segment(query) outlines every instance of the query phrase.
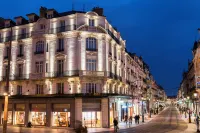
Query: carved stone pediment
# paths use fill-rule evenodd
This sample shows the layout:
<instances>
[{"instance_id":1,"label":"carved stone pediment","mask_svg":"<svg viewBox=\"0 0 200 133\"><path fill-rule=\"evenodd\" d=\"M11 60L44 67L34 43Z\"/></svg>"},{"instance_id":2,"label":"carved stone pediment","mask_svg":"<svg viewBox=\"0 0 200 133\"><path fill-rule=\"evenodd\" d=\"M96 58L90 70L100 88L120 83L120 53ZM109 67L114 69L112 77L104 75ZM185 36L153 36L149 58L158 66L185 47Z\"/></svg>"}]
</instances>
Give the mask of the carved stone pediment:
<instances>
[{"instance_id":1,"label":"carved stone pediment","mask_svg":"<svg viewBox=\"0 0 200 133\"><path fill-rule=\"evenodd\" d=\"M55 56L55 57L57 60L62 59L64 60L64 58L65 60L67 55L61 52L57 52Z\"/></svg>"}]
</instances>

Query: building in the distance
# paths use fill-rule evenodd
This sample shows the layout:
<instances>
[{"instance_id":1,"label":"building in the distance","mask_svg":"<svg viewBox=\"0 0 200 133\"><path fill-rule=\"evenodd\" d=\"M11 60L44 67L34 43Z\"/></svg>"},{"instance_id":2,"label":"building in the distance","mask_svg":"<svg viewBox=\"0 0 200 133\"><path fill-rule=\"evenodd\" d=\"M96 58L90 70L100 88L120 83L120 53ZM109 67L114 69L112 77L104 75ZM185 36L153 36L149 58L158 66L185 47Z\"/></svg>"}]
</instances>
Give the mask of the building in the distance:
<instances>
[{"instance_id":1,"label":"building in the distance","mask_svg":"<svg viewBox=\"0 0 200 133\"><path fill-rule=\"evenodd\" d=\"M80 123L88 127L110 127L113 123L113 118L118 118L119 121L123 121L125 115L131 116L141 113L141 100L143 89L149 86L144 82L147 77L150 81L148 70L142 66L144 61L137 56L133 56L125 50L126 46L126 42L121 37L119 32L115 30L107 20L103 13L103 9L96 7L91 12L73 11L59 13L54 9L49 9L41 7L39 16L34 13L27 14L28 20L21 16L15 17L15 22L10 19L0 19L0 87L2 96L0 100L0 121L3 117L3 95L6 84L6 75L9 66L10 67L10 76L8 124L15 125L27 125L28 121L31 121L33 125L45 126L49 127L58 126L77 127ZM11 65L8 66L8 54L10 41L12 41L12 48Z\"/></svg>"}]
</instances>

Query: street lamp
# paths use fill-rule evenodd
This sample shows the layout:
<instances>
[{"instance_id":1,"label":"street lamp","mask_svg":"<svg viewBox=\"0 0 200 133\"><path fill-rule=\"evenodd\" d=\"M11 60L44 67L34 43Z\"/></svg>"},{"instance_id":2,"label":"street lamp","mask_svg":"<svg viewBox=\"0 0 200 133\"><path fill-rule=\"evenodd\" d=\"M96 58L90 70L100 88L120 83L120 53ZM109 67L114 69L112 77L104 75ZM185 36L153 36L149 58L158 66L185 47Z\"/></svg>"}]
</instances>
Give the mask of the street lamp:
<instances>
[{"instance_id":1,"label":"street lamp","mask_svg":"<svg viewBox=\"0 0 200 133\"><path fill-rule=\"evenodd\" d=\"M198 97L198 93L196 92L194 92L194 99L196 102L196 116L197 114L197 102L198 98L197 100Z\"/></svg>"},{"instance_id":2,"label":"street lamp","mask_svg":"<svg viewBox=\"0 0 200 133\"><path fill-rule=\"evenodd\" d=\"M184 105L185 117L186 118L187 118L186 113L186 107ZM186 102L186 98L184 98L185 103Z\"/></svg>"},{"instance_id":3,"label":"street lamp","mask_svg":"<svg viewBox=\"0 0 200 133\"><path fill-rule=\"evenodd\" d=\"M187 108L189 116L189 123L191 123L191 117L190 112L189 103L190 97L188 95L187 100Z\"/></svg>"}]
</instances>

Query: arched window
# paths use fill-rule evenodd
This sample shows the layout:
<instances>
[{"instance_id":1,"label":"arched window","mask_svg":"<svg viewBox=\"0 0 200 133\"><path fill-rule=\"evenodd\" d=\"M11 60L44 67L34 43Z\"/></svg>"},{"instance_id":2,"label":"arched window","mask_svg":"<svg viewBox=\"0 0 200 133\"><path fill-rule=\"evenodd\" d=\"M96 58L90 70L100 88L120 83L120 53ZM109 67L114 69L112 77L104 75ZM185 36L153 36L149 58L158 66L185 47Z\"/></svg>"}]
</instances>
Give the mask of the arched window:
<instances>
[{"instance_id":1,"label":"arched window","mask_svg":"<svg viewBox=\"0 0 200 133\"><path fill-rule=\"evenodd\" d=\"M97 46L96 41L97 43L96 38L88 37L90 38L86 38L86 50L91 51L97 51Z\"/></svg>"},{"instance_id":2,"label":"arched window","mask_svg":"<svg viewBox=\"0 0 200 133\"><path fill-rule=\"evenodd\" d=\"M35 53L38 54L44 53L44 41L38 41L36 44L36 49Z\"/></svg>"}]
</instances>

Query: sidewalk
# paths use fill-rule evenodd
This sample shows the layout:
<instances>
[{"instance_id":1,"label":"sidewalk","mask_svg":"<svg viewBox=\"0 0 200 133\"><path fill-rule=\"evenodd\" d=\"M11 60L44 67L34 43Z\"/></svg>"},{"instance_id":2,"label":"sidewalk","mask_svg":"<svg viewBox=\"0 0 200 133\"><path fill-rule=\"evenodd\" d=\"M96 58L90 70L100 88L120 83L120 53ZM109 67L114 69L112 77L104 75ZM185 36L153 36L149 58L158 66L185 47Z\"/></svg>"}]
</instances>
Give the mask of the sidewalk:
<instances>
[{"instance_id":1,"label":"sidewalk","mask_svg":"<svg viewBox=\"0 0 200 133\"><path fill-rule=\"evenodd\" d=\"M70 128L65 128L59 127L61 128L57 127L59 128L50 128L44 127L46 128L42 127L34 127L30 128L22 127L12 126L8 126L7 129L8 133L37 133L35 132L40 133L75 133L74 129ZM1 125L0 129L0 133L4 132L3 131L2 127L3 128Z\"/></svg>"},{"instance_id":2,"label":"sidewalk","mask_svg":"<svg viewBox=\"0 0 200 133\"><path fill-rule=\"evenodd\" d=\"M191 123L187 122L190 121L188 119L188 115L186 119L184 115L182 115L181 118L187 123L188 127L184 132L185 133L196 133L197 131L196 132L197 128L196 125L194 121L195 118L193 117L191 117Z\"/></svg>"},{"instance_id":3,"label":"sidewalk","mask_svg":"<svg viewBox=\"0 0 200 133\"><path fill-rule=\"evenodd\" d=\"M151 119L150 117L149 119L147 115L145 115L144 123L142 123L142 119L140 117L140 123L139 124L135 124L135 123L134 119L132 124L127 123L127 124L124 122L120 122L118 126L119 126L119 129L124 129L131 128L137 126L139 126L145 124L149 122L158 115L151 115ZM114 131L114 127L113 126L110 128L88 128L88 132L91 133L99 132L110 131Z\"/></svg>"}]
</instances>

